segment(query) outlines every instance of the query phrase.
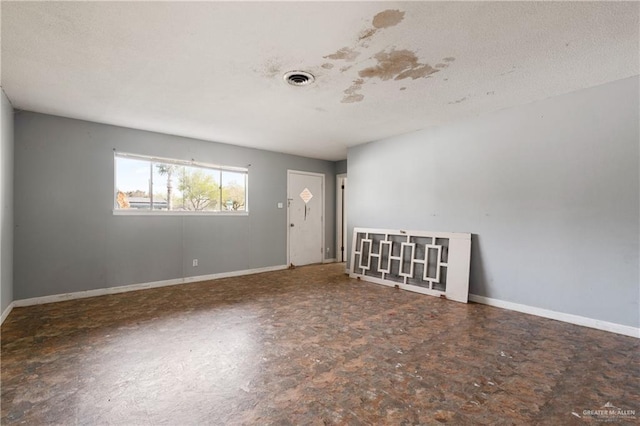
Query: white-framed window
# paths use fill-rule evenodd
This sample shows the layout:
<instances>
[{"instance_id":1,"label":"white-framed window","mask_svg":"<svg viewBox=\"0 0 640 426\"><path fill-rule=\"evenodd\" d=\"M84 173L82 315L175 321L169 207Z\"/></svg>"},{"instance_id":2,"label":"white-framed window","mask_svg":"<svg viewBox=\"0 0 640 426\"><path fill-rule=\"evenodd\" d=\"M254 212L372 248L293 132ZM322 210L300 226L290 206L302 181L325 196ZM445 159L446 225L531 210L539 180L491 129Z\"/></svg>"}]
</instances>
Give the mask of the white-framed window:
<instances>
[{"instance_id":1,"label":"white-framed window","mask_svg":"<svg viewBox=\"0 0 640 426\"><path fill-rule=\"evenodd\" d=\"M248 210L247 194L248 178L248 169L244 168L217 165L146 156L119 152L114 152L115 174L114 213L121 214L247 214Z\"/></svg>"}]
</instances>

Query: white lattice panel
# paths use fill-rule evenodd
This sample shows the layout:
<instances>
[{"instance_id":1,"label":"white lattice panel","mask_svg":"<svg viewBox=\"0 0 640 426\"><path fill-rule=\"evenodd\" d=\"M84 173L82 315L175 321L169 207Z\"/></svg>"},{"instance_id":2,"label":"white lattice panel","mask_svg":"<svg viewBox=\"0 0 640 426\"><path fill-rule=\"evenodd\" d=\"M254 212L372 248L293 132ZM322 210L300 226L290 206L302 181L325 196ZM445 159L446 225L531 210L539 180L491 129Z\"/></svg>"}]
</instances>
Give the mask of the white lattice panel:
<instances>
[{"instance_id":1,"label":"white lattice panel","mask_svg":"<svg viewBox=\"0 0 640 426\"><path fill-rule=\"evenodd\" d=\"M468 299L471 239L470 233L452 233L363 228L355 228L352 243L350 276L380 284L387 285L434 296L444 296L448 299L466 303Z\"/></svg>"}]
</instances>

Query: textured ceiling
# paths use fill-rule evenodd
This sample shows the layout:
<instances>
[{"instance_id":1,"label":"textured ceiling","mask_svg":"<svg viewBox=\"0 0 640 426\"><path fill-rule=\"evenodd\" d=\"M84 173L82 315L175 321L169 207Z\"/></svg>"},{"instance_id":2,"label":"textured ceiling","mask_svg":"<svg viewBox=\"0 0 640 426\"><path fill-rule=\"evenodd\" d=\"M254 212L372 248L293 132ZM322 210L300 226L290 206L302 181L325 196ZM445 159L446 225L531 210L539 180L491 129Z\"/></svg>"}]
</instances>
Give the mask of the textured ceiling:
<instances>
[{"instance_id":1,"label":"textured ceiling","mask_svg":"<svg viewBox=\"0 0 640 426\"><path fill-rule=\"evenodd\" d=\"M343 2L153 2L2 2L2 86L15 108L331 160L346 158L346 147L470 116L483 114L639 74L639 3L577 2ZM287 86L282 77L288 70L305 70L315 75L316 82L306 87Z\"/></svg>"}]
</instances>

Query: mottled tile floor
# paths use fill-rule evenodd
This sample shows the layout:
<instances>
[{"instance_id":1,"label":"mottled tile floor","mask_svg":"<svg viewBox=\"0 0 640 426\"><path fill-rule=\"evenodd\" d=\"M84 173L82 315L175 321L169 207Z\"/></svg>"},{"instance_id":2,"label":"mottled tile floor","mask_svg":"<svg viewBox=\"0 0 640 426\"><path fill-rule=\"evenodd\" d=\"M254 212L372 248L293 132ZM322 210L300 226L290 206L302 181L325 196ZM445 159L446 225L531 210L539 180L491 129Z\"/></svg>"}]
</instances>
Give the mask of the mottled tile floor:
<instances>
[{"instance_id":1,"label":"mottled tile floor","mask_svg":"<svg viewBox=\"0 0 640 426\"><path fill-rule=\"evenodd\" d=\"M15 309L1 327L1 424L117 424L136 425L271 424L275 425L372 424L535 424L566 425L615 420L631 424L640 420L640 345L637 339L476 304L467 305L346 278L342 264L332 264ZM616 418L585 414L585 410L599 410L607 403L639 414Z\"/></svg>"}]
</instances>

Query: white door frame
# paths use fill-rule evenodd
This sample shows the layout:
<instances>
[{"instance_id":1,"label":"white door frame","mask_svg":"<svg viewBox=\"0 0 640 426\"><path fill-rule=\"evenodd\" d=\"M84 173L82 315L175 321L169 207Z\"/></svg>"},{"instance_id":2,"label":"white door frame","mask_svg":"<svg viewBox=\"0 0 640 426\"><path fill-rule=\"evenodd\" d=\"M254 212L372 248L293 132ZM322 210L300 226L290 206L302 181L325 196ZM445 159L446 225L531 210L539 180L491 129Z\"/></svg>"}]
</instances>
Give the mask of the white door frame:
<instances>
[{"instance_id":1,"label":"white door frame","mask_svg":"<svg viewBox=\"0 0 640 426\"><path fill-rule=\"evenodd\" d=\"M325 174L319 173L295 170L287 170L287 221L286 225L287 233L287 239L286 243L287 251L287 266L291 266L290 257L290 203L292 199L290 195L290 182L291 174L300 174L321 177L322 198L321 203L321 225L322 259L322 263L324 263L325 257L325 223L324 219L325 213L325 195L326 191L325 186Z\"/></svg>"},{"instance_id":2,"label":"white door frame","mask_svg":"<svg viewBox=\"0 0 640 426\"><path fill-rule=\"evenodd\" d=\"M341 262L341 257L342 253L340 249L344 246L344 261L346 264L347 258L347 213L346 209L347 193L345 187L344 198L344 209L343 207L343 203L341 183L342 179L347 178L347 173L344 173L336 175L336 247L335 256L336 262ZM344 243L342 246L340 239L341 234L340 225L342 219L342 235L344 239Z\"/></svg>"}]
</instances>

